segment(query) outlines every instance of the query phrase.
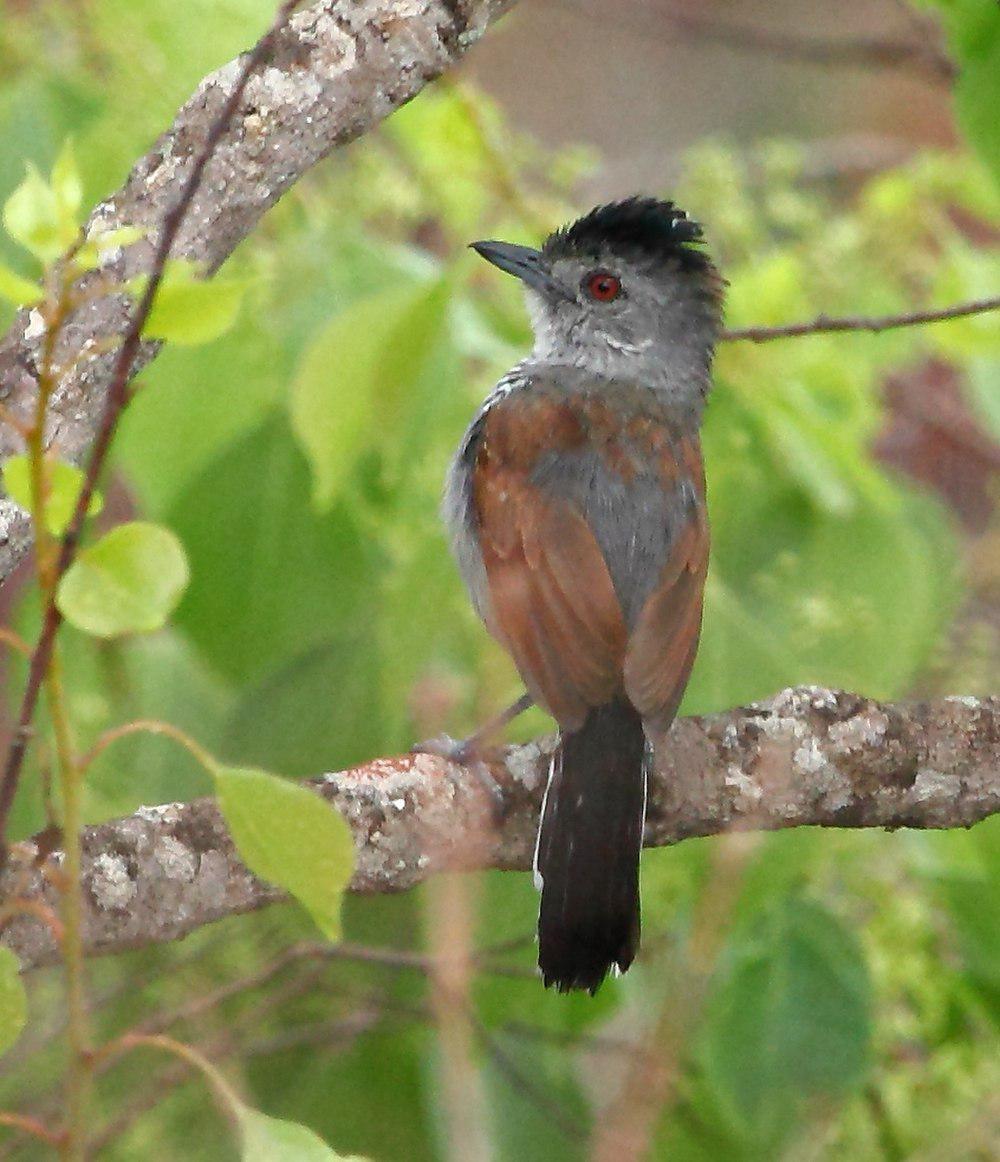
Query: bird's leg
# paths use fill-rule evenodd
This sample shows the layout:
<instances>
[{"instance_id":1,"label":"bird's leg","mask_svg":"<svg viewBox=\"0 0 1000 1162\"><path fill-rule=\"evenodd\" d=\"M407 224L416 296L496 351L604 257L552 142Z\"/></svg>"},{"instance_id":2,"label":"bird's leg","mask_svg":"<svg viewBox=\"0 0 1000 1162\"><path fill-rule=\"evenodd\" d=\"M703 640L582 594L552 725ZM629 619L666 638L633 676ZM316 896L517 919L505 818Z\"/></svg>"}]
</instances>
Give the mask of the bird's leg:
<instances>
[{"instance_id":1,"label":"bird's leg","mask_svg":"<svg viewBox=\"0 0 1000 1162\"><path fill-rule=\"evenodd\" d=\"M445 734L418 743L411 747L411 753L426 753L436 755L456 764L466 766L478 758L489 739L505 727L517 717L533 705L533 697L527 691L500 713L489 720L464 739L455 739Z\"/></svg>"},{"instance_id":2,"label":"bird's leg","mask_svg":"<svg viewBox=\"0 0 1000 1162\"><path fill-rule=\"evenodd\" d=\"M415 744L411 749L411 753L425 753L439 756L472 772L492 800L494 823L500 825L506 817L507 806L503 790L491 773L488 765L481 758L486 743L509 723L530 707L534 701L531 695L526 692L513 703L481 726L466 738L457 740L446 734ZM448 776L457 782L455 775L451 772Z\"/></svg>"}]
</instances>

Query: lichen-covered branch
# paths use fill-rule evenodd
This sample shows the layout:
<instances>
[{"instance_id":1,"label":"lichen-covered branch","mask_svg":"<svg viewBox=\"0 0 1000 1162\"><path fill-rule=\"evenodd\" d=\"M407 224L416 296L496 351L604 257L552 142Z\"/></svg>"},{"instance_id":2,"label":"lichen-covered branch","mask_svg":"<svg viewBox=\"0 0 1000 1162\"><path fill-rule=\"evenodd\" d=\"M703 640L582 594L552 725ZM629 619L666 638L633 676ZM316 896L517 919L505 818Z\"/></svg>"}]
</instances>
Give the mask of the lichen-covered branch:
<instances>
[{"instance_id":1,"label":"lichen-covered branch","mask_svg":"<svg viewBox=\"0 0 1000 1162\"><path fill-rule=\"evenodd\" d=\"M212 159L171 253L217 268L279 198L314 165L336 148L364 134L460 59L513 0L323 0L295 15L281 34L268 65L251 79L239 109ZM158 230L185 184L206 137L237 80L242 62L237 58L205 78L149 153L137 162L123 187L93 210L85 229L91 234L128 225L148 228L148 237L124 251L111 251L104 268L87 276L91 292L102 280L111 286L148 271L155 252ZM122 338L129 326L131 299L120 293L95 294L62 328L54 362L68 368L51 403L47 443L56 445L60 458L79 464L94 437L115 362L114 341ZM0 402L12 417L27 417L37 396L42 328L37 312L22 310L0 344ZM0 495L0 582L8 575L31 543L28 516L8 499ZM19 437L11 424L0 424L0 460L21 449ZM157 344L145 343L133 368L135 374L157 353Z\"/></svg>"},{"instance_id":2,"label":"lichen-covered branch","mask_svg":"<svg viewBox=\"0 0 1000 1162\"><path fill-rule=\"evenodd\" d=\"M764 703L676 723L658 760L650 798L646 845L659 847L689 837L742 829L773 829L796 826L952 828L969 826L1000 810L1000 698L948 698L928 703L882 704L848 693L808 687L786 690ZM537 817L552 739L495 752L488 767L503 796L503 812L478 775L426 754L380 759L314 781L319 791L342 811L354 832L358 859L351 890L364 893L404 891L444 868L530 868ZM256 880L239 861L213 799L145 808L129 817L86 829L84 836L85 943L90 954L97 955L174 939L222 917L252 910L283 898L280 892ZM43 903L55 901L59 852L40 862L35 843L14 845L9 865L0 878L0 904L18 897ZM52 933L33 915L13 919L2 937L28 968L56 959Z\"/></svg>"}]
</instances>

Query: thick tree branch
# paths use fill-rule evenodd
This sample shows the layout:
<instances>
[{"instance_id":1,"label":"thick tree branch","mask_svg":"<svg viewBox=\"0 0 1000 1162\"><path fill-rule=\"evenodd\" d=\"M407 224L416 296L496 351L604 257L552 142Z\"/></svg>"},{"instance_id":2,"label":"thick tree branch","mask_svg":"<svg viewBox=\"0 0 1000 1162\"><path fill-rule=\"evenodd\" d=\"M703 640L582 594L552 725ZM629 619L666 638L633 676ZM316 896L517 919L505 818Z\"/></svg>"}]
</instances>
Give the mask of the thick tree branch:
<instances>
[{"instance_id":1,"label":"thick tree branch","mask_svg":"<svg viewBox=\"0 0 1000 1162\"><path fill-rule=\"evenodd\" d=\"M278 39L268 66L252 78L235 117L215 152L171 253L215 269L252 230L263 213L312 167L334 149L364 134L460 59L512 0L326 0L296 14ZM104 268L88 277L90 289L103 277L116 282L150 271L162 223L178 197L240 73L240 58L205 78L152 150L136 164L123 188L95 208L85 228L90 235L128 225L148 228L149 236L124 252L112 252ZM114 343L128 332L132 301L123 294L103 294L76 312L61 333L55 362L69 368L52 402L48 442L57 446L60 458L79 464L94 438L116 362ZM22 311L0 344L0 402L14 418L27 418L37 395L43 327L36 311ZM28 516L5 497L0 497L0 581L8 575L31 543ZM0 460L22 448L11 424L0 424ZM134 375L157 354L157 344L144 343L132 368Z\"/></svg>"},{"instance_id":2,"label":"thick tree branch","mask_svg":"<svg viewBox=\"0 0 1000 1162\"><path fill-rule=\"evenodd\" d=\"M762 703L707 717L680 720L672 730L669 747L659 758L651 795L646 844L661 847L687 837L741 829L772 829L801 826L950 828L970 825L1000 811L1000 698L950 698L924 704L881 704L852 694L811 687L787 690ZM342 811L354 831L358 862L351 890L364 893L404 891L444 868L530 868L539 805L552 739L497 752L490 767L504 797L504 821L494 824L492 798L475 775L427 754L381 759L315 781L319 791ZM86 829L84 837L85 941L91 956L176 939L207 923L278 901L282 893L256 880L238 860L213 799L141 809L130 817ZM9 865L0 878L0 903L16 898L54 903L59 852L40 862L35 843L14 845ZM1 937L29 968L57 958L51 932L31 915L18 915Z\"/></svg>"}]
</instances>

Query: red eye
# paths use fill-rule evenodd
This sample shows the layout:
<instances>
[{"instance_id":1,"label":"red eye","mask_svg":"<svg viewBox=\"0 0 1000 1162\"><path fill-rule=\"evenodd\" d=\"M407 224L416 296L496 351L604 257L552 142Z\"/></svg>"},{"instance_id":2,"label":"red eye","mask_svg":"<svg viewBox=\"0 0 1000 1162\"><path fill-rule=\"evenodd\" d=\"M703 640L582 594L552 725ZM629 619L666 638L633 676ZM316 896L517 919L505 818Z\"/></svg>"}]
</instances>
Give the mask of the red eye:
<instances>
[{"instance_id":1,"label":"red eye","mask_svg":"<svg viewBox=\"0 0 1000 1162\"><path fill-rule=\"evenodd\" d=\"M610 302L618 296L621 290L621 280L616 276L605 271L597 271L586 277L585 284L587 292L593 299L603 302Z\"/></svg>"}]
</instances>

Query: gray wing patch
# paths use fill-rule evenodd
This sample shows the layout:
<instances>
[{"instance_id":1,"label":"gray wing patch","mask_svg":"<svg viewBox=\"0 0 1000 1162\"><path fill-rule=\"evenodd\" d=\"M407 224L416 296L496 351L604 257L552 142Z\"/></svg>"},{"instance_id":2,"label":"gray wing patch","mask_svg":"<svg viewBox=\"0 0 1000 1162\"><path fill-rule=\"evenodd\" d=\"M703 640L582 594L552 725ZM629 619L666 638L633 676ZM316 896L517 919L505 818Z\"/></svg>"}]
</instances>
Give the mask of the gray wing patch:
<instances>
[{"instance_id":1,"label":"gray wing patch","mask_svg":"<svg viewBox=\"0 0 1000 1162\"><path fill-rule=\"evenodd\" d=\"M550 494L571 499L584 516L597 541L608 568L627 628L633 629L646 602L662 574L679 530L684 526L696 501L690 483L684 480L666 489L652 470L638 473L627 482L608 465L597 450L586 448L578 452L543 458L534 474L535 483Z\"/></svg>"}]
</instances>

